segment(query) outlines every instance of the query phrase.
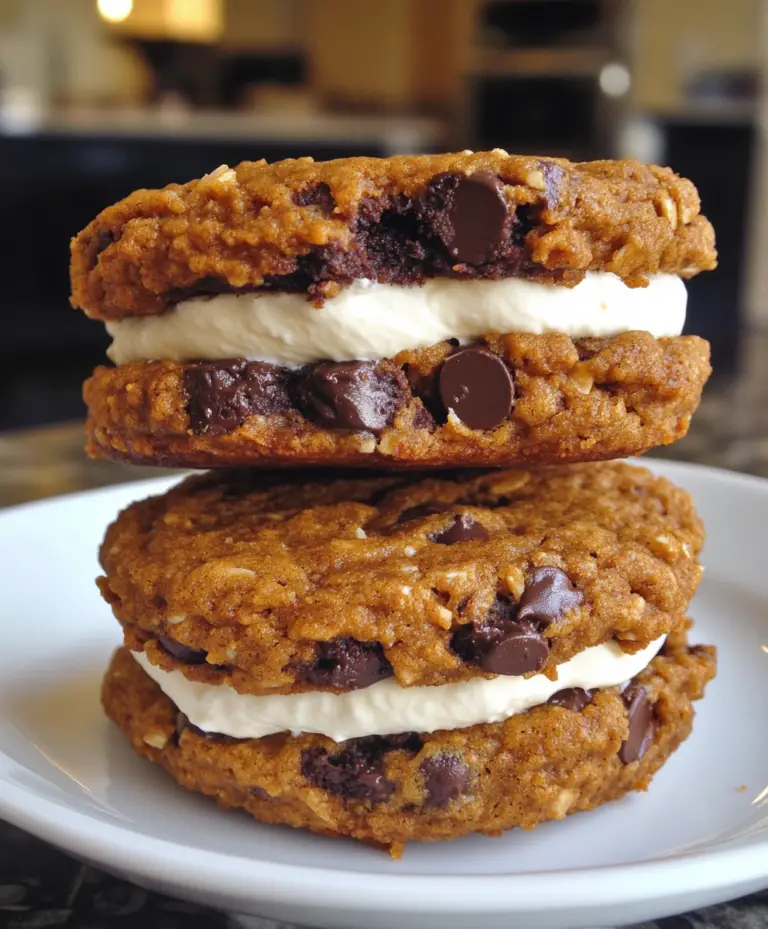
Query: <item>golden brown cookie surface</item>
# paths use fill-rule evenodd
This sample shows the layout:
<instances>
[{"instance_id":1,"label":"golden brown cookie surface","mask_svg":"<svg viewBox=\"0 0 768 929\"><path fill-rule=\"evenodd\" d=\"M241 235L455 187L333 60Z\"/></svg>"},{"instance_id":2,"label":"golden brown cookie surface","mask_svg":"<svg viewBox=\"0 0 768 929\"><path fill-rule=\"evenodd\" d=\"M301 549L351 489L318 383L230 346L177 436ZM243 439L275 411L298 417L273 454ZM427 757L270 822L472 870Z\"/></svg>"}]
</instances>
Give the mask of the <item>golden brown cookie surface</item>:
<instances>
[{"instance_id":1,"label":"golden brown cookie surface","mask_svg":"<svg viewBox=\"0 0 768 929\"><path fill-rule=\"evenodd\" d=\"M85 387L90 455L186 467L233 467L287 463L367 467L512 466L586 461L634 455L684 437L710 371L708 343L694 336L656 339L646 332L630 332L604 339L571 339L561 333L490 335L482 345L459 349L446 342L418 351L407 351L381 363L318 364L298 370L241 361L184 364L162 361L98 368Z\"/></svg>"},{"instance_id":2,"label":"golden brown cookie surface","mask_svg":"<svg viewBox=\"0 0 768 929\"><path fill-rule=\"evenodd\" d=\"M681 625L700 576L698 557L704 534L688 494L643 469L622 464L598 464L548 470L356 476L325 472L216 472L188 479L166 494L131 505L108 529L100 555L105 574L99 586L124 628L126 644L165 669L179 669L191 680L229 684L239 692L260 694L322 689L338 692L365 686L393 674L402 685L437 684L488 674L548 673L583 649L616 638L626 651L636 651Z\"/></svg>"},{"instance_id":3,"label":"golden brown cookie surface","mask_svg":"<svg viewBox=\"0 0 768 929\"><path fill-rule=\"evenodd\" d=\"M392 283L412 283L436 276L491 278L514 276L573 285L589 270L612 271L634 286L658 271L689 277L715 266L714 236L709 222L702 216L696 187L667 169L624 160L576 164L563 160L494 152L344 159L319 164L304 158L275 163L249 162L212 172L201 179L156 190L140 190L102 212L72 242L72 288L74 305L101 320L161 313L169 306L192 295L264 288L305 292L320 301L353 279L365 278Z\"/></svg>"},{"instance_id":4,"label":"golden brown cookie surface","mask_svg":"<svg viewBox=\"0 0 768 929\"><path fill-rule=\"evenodd\" d=\"M430 734L410 733L335 743L322 736L281 734L258 740L235 741L205 735L184 722L175 707L124 648L114 655L101 695L108 716L125 732L137 753L164 766L184 787L213 796L223 808L243 808L262 822L286 824L327 835L349 836L386 847L397 857L405 842L451 839L475 831L494 835L514 827L528 828L620 798L629 791L646 789L653 775L691 731L694 701L700 698L715 669L714 649L686 646L683 633L670 638L662 654L622 693L616 688L594 692L586 703L545 704L504 722Z\"/></svg>"}]
</instances>

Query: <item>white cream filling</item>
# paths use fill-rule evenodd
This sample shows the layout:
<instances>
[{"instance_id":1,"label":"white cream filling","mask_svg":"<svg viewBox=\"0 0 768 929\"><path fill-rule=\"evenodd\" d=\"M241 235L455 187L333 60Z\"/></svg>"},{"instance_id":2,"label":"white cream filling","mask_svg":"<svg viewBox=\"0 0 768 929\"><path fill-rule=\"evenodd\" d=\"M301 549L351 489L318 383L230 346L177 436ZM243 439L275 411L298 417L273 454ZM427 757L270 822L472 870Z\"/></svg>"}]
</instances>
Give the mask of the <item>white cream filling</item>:
<instances>
[{"instance_id":1,"label":"white cream filling","mask_svg":"<svg viewBox=\"0 0 768 929\"><path fill-rule=\"evenodd\" d=\"M647 287L631 288L613 273L591 272L573 288L514 278L495 280L430 279L421 286L392 285L357 279L318 309L301 293L226 294L184 301L160 316L133 317L106 323L113 341L108 353L115 364L162 359L181 361L244 358L293 367L324 360L337 362L389 358L403 350L423 348L454 337L466 343L488 333L535 333L560 332L572 337L606 337L633 330L645 330L658 338L680 335L685 320L687 293L683 280L673 274L652 275Z\"/></svg>"},{"instance_id":2,"label":"white cream filling","mask_svg":"<svg viewBox=\"0 0 768 929\"><path fill-rule=\"evenodd\" d=\"M490 680L477 679L431 687L403 687L391 678L360 690L340 694L309 692L290 695L257 696L237 693L227 685L213 685L190 681L179 671L167 672L151 664L144 653L132 653L142 667L193 724L204 731L240 738L260 738L276 732L320 733L338 742L360 737L413 731L430 732L502 721L546 702L558 690L575 687L594 689L620 685L640 674L661 648L665 636L635 654L624 653L615 641L586 649L558 667L558 678L555 682L540 674L532 677L499 676Z\"/></svg>"}]
</instances>

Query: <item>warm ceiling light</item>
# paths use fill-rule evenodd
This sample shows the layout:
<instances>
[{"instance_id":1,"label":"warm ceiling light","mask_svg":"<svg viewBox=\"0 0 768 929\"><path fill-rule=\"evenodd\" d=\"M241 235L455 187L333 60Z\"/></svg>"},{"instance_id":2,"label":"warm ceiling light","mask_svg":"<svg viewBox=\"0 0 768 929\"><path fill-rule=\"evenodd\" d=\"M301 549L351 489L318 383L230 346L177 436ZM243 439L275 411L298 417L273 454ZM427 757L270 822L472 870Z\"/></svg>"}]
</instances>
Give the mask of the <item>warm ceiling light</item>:
<instances>
[{"instance_id":1,"label":"warm ceiling light","mask_svg":"<svg viewBox=\"0 0 768 929\"><path fill-rule=\"evenodd\" d=\"M223 0L162 0L163 17L168 34L182 41L213 41L220 37L223 27Z\"/></svg>"},{"instance_id":2,"label":"warm ceiling light","mask_svg":"<svg viewBox=\"0 0 768 929\"><path fill-rule=\"evenodd\" d=\"M130 15L133 9L133 0L97 0L97 10L100 16L109 23L119 23L125 21Z\"/></svg>"}]
</instances>

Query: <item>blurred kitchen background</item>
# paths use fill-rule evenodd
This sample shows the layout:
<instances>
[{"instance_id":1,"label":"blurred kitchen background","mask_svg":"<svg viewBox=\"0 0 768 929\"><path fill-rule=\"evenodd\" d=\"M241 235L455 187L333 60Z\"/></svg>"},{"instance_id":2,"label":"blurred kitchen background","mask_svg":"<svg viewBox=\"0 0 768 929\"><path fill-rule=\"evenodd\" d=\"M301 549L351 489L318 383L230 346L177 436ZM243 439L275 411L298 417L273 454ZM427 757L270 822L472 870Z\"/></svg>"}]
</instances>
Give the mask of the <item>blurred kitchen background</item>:
<instances>
[{"instance_id":1,"label":"blurred kitchen background","mask_svg":"<svg viewBox=\"0 0 768 929\"><path fill-rule=\"evenodd\" d=\"M102 358L106 342L102 328L68 306L68 242L100 209L136 188L195 178L223 163L309 154L319 159L346 155L495 147L580 158L631 156L672 165L696 182L719 237L720 269L691 283L689 326L713 342L717 375L711 391L750 364L765 368L765 356L745 354L743 334L768 319L768 168L760 144L766 54L764 0L140 0L0 0L0 431L81 418L80 382Z\"/></svg>"}]
</instances>

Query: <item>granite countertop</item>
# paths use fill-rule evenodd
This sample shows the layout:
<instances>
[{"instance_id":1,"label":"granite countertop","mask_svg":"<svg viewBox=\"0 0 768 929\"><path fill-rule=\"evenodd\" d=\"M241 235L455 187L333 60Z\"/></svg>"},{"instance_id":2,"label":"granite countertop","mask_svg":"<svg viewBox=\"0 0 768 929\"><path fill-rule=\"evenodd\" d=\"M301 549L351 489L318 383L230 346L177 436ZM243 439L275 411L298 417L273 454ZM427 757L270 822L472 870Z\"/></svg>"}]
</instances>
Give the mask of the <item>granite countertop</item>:
<instances>
[{"instance_id":1,"label":"granite countertop","mask_svg":"<svg viewBox=\"0 0 768 929\"><path fill-rule=\"evenodd\" d=\"M161 897L85 866L60 851L0 821L0 929L42 929L47 926L74 929L220 929L237 925L229 918L194 905ZM698 462L768 476L768 335L755 335L745 342L738 377L722 378L711 384L688 437L671 448L655 453L660 457ZM0 436L0 506L169 472L86 460L82 451L82 427L78 423ZM768 926L768 890L736 902L662 920L634 929L761 929ZM287 929L291 927L265 920L263 929Z\"/></svg>"}]
</instances>

